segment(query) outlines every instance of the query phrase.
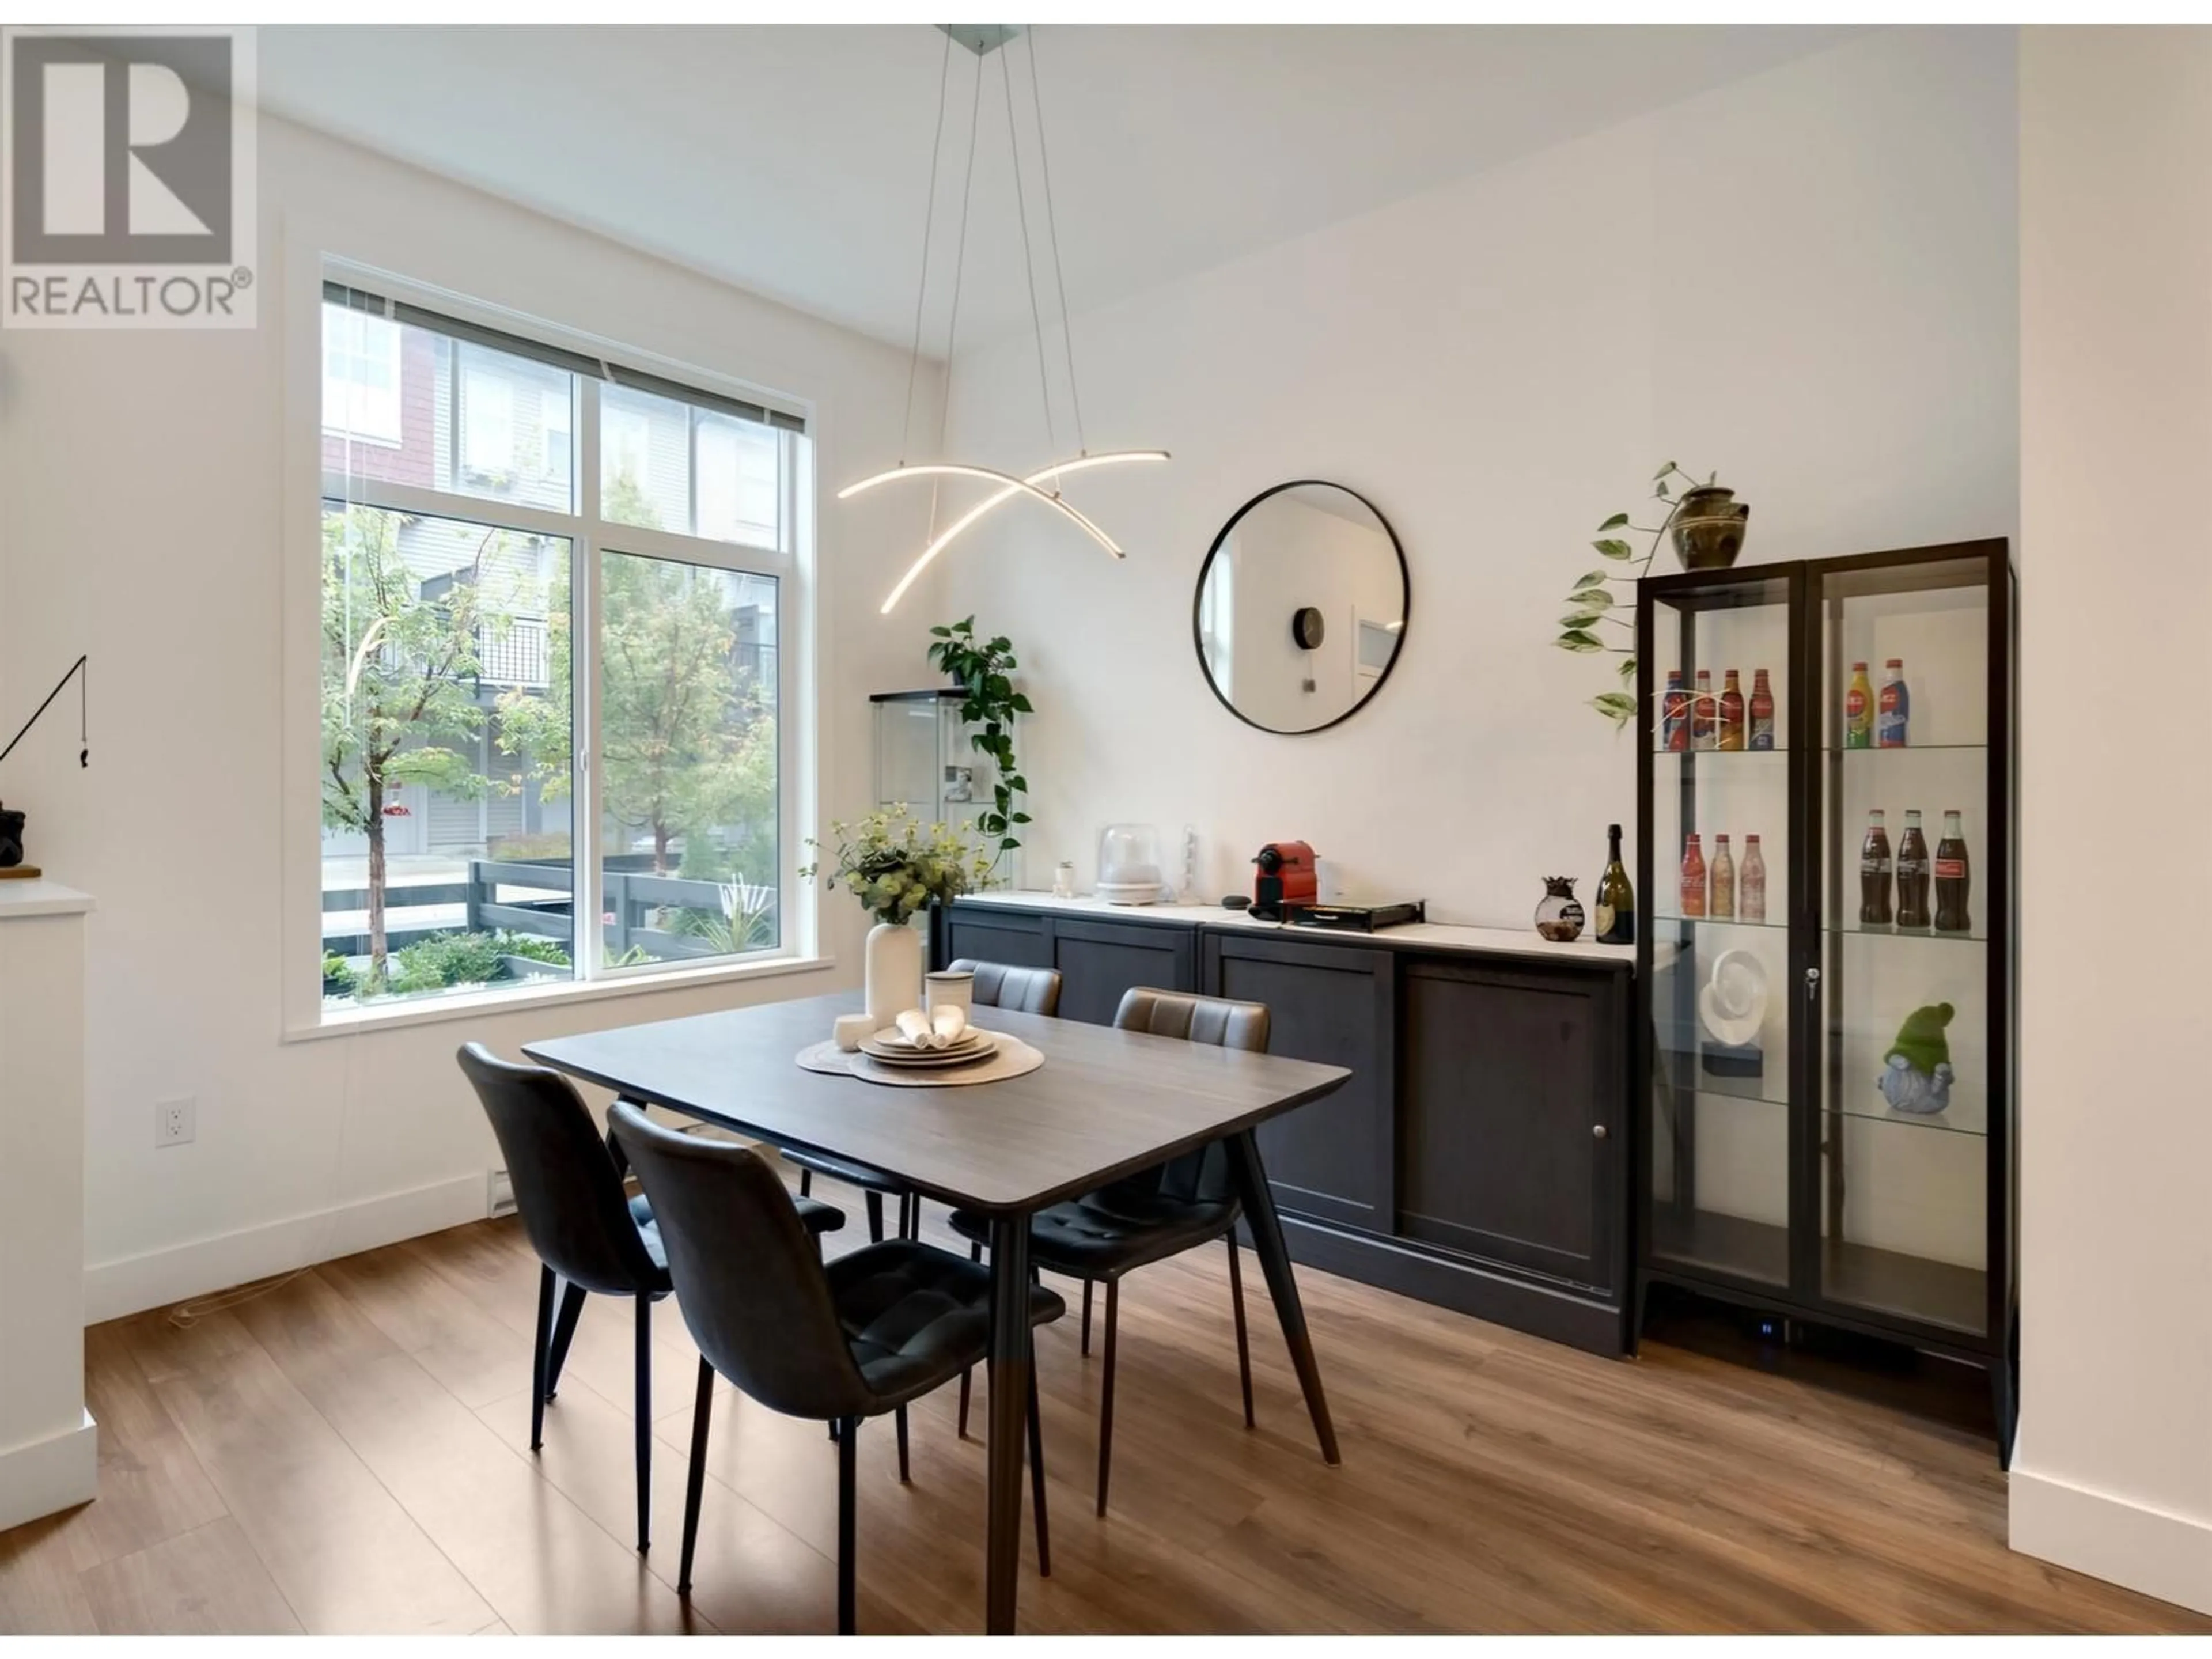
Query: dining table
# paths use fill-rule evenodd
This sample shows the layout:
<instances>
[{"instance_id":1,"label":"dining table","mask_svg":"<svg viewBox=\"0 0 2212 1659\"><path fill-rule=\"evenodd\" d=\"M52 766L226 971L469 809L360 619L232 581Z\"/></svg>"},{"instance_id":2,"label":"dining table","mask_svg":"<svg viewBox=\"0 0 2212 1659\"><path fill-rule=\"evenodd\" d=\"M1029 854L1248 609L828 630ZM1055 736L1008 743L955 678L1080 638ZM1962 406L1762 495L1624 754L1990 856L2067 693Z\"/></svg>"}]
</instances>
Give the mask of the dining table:
<instances>
[{"instance_id":1,"label":"dining table","mask_svg":"<svg viewBox=\"0 0 2212 1659\"><path fill-rule=\"evenodd\" d=\"M996 1008L976 1008L975 1023L1038 1049L1044 1063L1024 1075L961 1086L897 1086L802 1068L796 1055L829 1037L838 1016L861 1012L860 994L842 992L527 1042L522 1051L539 1064L612 1091L617 1097L686 1115L777 1147L830 1155L878 1169L919 1196L989 1218L992 1318L988 1358L986 1632L1003 1635L1015 1630L1025 1420L1033 1344L1028 1311L1030 1218L1037 1211L1213 1143L1222 1143L1252 1248L1258 1257L1325 1462L1341 1461L1316 1357L1255 1131L1261 1123L1334 1092L1352 1073L1340 1066Z\"/></svg>"}]
</instances>

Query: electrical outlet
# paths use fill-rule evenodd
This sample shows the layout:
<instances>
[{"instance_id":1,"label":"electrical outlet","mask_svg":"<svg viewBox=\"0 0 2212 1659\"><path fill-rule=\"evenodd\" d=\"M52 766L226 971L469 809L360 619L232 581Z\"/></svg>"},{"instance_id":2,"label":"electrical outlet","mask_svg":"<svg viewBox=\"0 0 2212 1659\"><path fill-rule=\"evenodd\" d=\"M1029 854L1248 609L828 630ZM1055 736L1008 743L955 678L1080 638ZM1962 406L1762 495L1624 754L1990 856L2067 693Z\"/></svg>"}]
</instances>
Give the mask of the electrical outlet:
<instances>
[{"instance_id":1,"label":"electrical outlet","mask_svg":"<svg viewBox=\"0 0 2212 1659\"><path fill-rule=\"evenodd\" d=\"M157 1148L190 1143L194 1139L196 1132L196 1098L185 1097L155 1103L155 1145Z\"/></svg>"}]
</instances>

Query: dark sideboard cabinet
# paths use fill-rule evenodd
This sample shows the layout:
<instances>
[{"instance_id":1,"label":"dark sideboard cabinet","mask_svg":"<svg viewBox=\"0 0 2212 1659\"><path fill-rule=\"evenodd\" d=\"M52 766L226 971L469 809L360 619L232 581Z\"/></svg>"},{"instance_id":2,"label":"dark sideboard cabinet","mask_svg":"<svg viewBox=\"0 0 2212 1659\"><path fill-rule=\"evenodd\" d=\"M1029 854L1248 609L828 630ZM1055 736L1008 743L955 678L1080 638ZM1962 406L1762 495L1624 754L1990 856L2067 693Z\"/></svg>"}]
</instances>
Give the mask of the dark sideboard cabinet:
<instances>
[{"instance_id":1,"label":"dark sideboard cabinet","mask_svg":"<svg viewBox=\"0 0 2212 1659\"><path fill-rule=\"evenodd\" d=\"M1139 984L1264 1002L1273 1011L1273 1052L1346 1066L1353 1074L1341 1090L1263 1127L1259 1139L1293 1257L1314 1267L1602 1353L1632 1348L1629 1187L1634 996L1631 961L1617 957L1437 945L1435 933L1364 936L1122 913L1108 915L963 900L939 916L937 960L967 957L1057 968L1064 976L1061 1017L1109 1024L1124 991Z\"/></svg>"}]
</instances>

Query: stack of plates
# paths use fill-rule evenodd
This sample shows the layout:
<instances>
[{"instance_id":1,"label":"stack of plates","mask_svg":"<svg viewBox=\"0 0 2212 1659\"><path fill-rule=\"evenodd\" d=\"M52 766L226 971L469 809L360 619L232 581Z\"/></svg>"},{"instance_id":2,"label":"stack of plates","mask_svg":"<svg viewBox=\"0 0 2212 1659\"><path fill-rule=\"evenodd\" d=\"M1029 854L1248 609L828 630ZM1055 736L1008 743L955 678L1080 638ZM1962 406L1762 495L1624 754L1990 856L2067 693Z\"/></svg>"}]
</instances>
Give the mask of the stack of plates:
<instances>
[{"instance_id":1,"label":"stack of plates","mask_svg":"<svg viewBox=\"0 0 2212 1659\"><path fill-rule=\"evenodd\" d=\"M996 1039L990 1034L971 1026L950 1046L932 1049L919 1048L895 1027L890 1027L861 1040L860 1050L875 1062L891 1067L923 1069L963 1066L987 1059L996 1052Z\"/></svg>"}]
</instances>

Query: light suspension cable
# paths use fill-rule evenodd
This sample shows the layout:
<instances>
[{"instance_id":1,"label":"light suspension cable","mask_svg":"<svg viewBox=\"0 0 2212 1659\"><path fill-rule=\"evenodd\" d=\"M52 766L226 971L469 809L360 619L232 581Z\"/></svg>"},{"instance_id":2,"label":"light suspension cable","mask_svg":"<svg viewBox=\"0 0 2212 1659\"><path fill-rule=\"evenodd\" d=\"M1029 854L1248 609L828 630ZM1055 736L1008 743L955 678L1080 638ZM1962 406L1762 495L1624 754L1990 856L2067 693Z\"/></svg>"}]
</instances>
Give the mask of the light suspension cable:
<instances>
[{"instance_id":1,"label":"light suspension cable","mask_svg":"<svg viewBox=\"0 0 2212 1659\"><path fill-rule=\"evenodd\" d=\"M1026 33L1030 66L1034 111L1038 136L1040 172L1043 186L1047 225L1060 312L1063 342L1073 414L1079 454L1087 453L1072 343L1072 317L1068 308L1056 226L1036 48L1038 28L1033 24Z\"/></svg>"},{"instance_id":2,"label":"light suspension cable","mask_svg":"<svg viewBox=\"0 0 2212 1659\"><path fill-rule=\"evenodd\" d=\"M908 453L915 392L917 380L933 227L934 205L946 112L951 37L947 33L941 59L939 99L926 203L924 234L899 460L903 465Z\"/></svg>"}]
</instances>

